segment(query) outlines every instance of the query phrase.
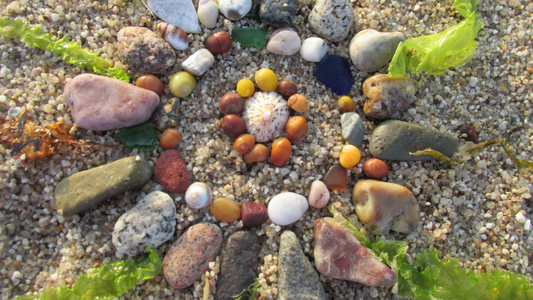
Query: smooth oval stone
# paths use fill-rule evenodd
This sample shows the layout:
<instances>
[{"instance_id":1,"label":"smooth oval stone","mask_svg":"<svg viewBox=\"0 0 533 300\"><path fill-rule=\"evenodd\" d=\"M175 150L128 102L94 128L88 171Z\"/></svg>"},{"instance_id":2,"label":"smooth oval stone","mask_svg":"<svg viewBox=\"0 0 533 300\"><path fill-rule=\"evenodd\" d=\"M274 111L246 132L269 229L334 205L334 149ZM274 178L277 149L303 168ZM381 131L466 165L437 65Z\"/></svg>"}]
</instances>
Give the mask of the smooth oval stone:
<instances>
[{"instance_id":1,"label":"smooth oval stone","mask_svg":"<svg viewBox=\"0 0 533 300\"><path fill-rule=\"evenodd\" d=\"M234 21L238 20L242 18L251 10L252 6L252 0L219 0L219 10L226 18Z\"/></svg>"},{"instance_id":2,"label":"smooth oval stone","mask_svg":"<svg viewBox=\"0 0 533 300\"><path fill-rule=\"evenodd\" d=\"M176 26L188 33L201 33L201 28L198 22L198 18L192 0L148 0L147 4L151 12L161 19L165 22Z\"/></svg>"},{"instance_id":3,"label":"smooth oval stone","mask_svg":"<svg viewBox=\"0 0 533 300\"><path fill-rule=\"evenodd\" d=\"M323 286L317 273L302 250L298 239L292 231L285 231L281 234L280 243L278 270L278 299L295 299L318 300L325 300L326 298Z\"/></svg>"},{"instance_id":4,"label":"smooth oval stone","mask_svg":"<svg viewBox=\"0 0 533 300\"><path fill-rule=\"evenodd\" d=\"M154 249L171 238L173 236L176 223L176 209L173 199L167 194L159 191L155 191L150 193L140 201L136 205L121 216L115 224L113 234L112 241L118 252L133 256L143 252L148 246Z\"/></svg>"},{"instance_id":5,"label":"smooth oval stone","mask_svg":"<svg viewBox=\"0 0 533 300\"><path fill-rule=\"evenodd\" d=\"M346 280L357 282L370 286L391 286L396 282L397 278L391 269L371 254L353 234L350 230L341 226L331 218L320 218L315 221L315 247L314 252L315 264L319 272L325 276L337 279Z\"/></svg>"},{"instance_id":6,"label":"smooth oval stone","mask_svg":"<svg viewBox=\"0 0 533 300\"><path fill-rule=\"evenodd\" d=\"M270 39L267 44L266 49L270 52L275 54L288 55L292 55L296 53L300 50L301 45L300 44L301 42L297 32L291 28L280 28L273 32Z\"/></svg>"},{"instance_id":7,"label":"smooth oval stone","mask_svg":"<svg viewBox=\"0 0 533 300\"><path fill-rule=\"evenodd\" d=\"M201 223L192 226L183 234L180 237L169 249L163 260L163 273L167 282L173 287L177 289L182 289L191 285L202 276L209 267L209 262L214 261L221 248L223 239L222 232L218 226L208 223Z\"/></svg>"},{"instance_id":8,"label":"smooth oval stone","mask_svg":"<svg viewBox=\"0 0 533 300\"><path fill-rule=\"evenodd\" d=\"M62 180L55 189L55 207L59 215L68 217L81 212L110 198L141 186L151 178L152 170L148 162L138 157L127 157L117 161L74 174Z\"/></svg>"},{"instance_id":9,"label":"smooth oval stone","mask_svg":"<svg viewBox=\"0 0 533 300\"><path fill-rule=\"evenodd\" d=\"M327 205L329 201L330 197L330 195L329 191L327 187L322 181L317 180L312 183L310 190L310 193L308 197L309 205L316 208L321 208Z\"/></svg>"},{"instance_id":10,"label":"smooth oval stone","mask_svg":"<svg viewBox=\"0 0 533 300\"><path fill-rule=\"evenodd\" d=\"M408 154L428 148L431 148L440 152L448 157L452 157L458 146L458 140L450 135L428 128L397 120L388 120L377 126L374 131L370 140L369 149L373 156L385 160L431 160L435 157L428 155L416 156Z\"/></svg>"},{"instance_id":11,"label":"smooth oval stone","mask_svg":"<svg viewBox=\"0 0 533 300\"><path fill-rule=\"evenodd\" d=\"M366 29L356 34L350 42L349 49L351 59L354 64L359 70L367 72L374 72L385 66L392 58L399 43L405 40L405 35L400 32L382 32L372 29Z\"/></svg>"},{"instance_id":12,"label":"smooth oval stone","mask_svg":"<svg viewBox=\"0 0 533 300\"><path fill-rule=\"evenodd\" d=\"M210 213L219 221L229 223L233 222L239 219L241 212L239 205L233 200L228 198L216 198L210 205Z\"/></svg>"},{"instance_id":13,"label":"smooth oval stone","mask_svg":"<svg viewBox=\"0 0 533 300\"><path fill-rule=\"evenodd\" d=\"M346 141L359 148L361 148L363 143L364 133L364 122L362 118L357 113L353 112L345 113L341 116L341 120L342 135Z\"/></svg>"},{"instance_id":14,"label":"smooth oval stone","mask_svg":"<svg viewBox=\"0 0 533 300\"><path fill-rule=\"evenodd\" d=\"M266 206L264 204L260 203L243 202L241 205L241 210L243 225L246 228L259 226L265 222L268 218L268 214Z\"/></svg>"},{"instance_id":15,"label":"smooth oval stone","mask_svg":"<svg viewBox=\"0 0 533 300\"><path fill-rule=\"evenodd\" d=\"M353 8L349 0L318 0L309 15L308 20L310 26L313 31L322 37L334 42L338 42L344 40L348 34L353 24L355 16Z\"/></svg>"},{"instance_id":16,"label":"smooth oval stone","mask_svg":"<svg viewBox=\"0 0 533 300\"><path fill-rule=\"evenodd\" d=\"M169 191L173 193L185 193L190 184L190 179L186 165L182 157L178 151L174 149L167 149L159 157L156 163L154 172L158 182Z\"/></svg>"},{"instance_id":17,"label":"smooth oval stone","mask_svg":"<svg viewBox=\"0 0 533 300\"><path fill-rule=\"evenodd\" d=\"M390 78L385 74L379 74L366 79L363 84L363 92L368 99L364 106L364 113L369 116L378 119L399 118L401 113L403 113L415 100L415 87L412 79L404 77Z\"/></svg>"},{"instance_id":18,"label":"smooth oval stone","mask_svg":"<svg viewBox=\"0 0 533 300\"><path fill-rule=\"evenodd\" d=\"M276 28L288 27L291 23L293 18L296 13L297 9L297 0L264 0L261 4L259 14L261 21L266 24L272 26Z\"/></svg>"},{"instance_id":19,"label":"smooth oval stone","mask_svg":"<svg viewBox=\"0 0 533 300\"><path fill-rule=\"evenodd\" d=\"M289 192L284 192L286 193L281 193L273 197L268 204L268 216L272 222L278 225L288 225L293 223L299 220L303 215L308 208L308 203L307 199L303 196L295 193Z\"/></svg>"},{"instance_id":20,"label":"smooth oval stone","mask_svg":"<svg viewBox=\"0 0 533 300\"><path fill-rule=\"evenodd\" d=\"M66 86L64 94L65 100L70 108L73 120L77 126L85 129L99 131L112 130L131 126L143 123L149 120L153 111L156 109L159 103L159 96L153 92L119 80L104 76L86 73L75 76Z\"/></svg>"},{"instance_id":21,"label":"smooth oval stone","mask_svg":"<svg viewBox=\"0 0 533 300\"><path fill-rule=\"evenodd\" d=\"M328 188L332 190L343 190L346 188L348 180L347 169L343 167L343 166L339 164L334 164L328 171L324 176L323 181Z\"/></svg>"},{"instance_id":22,"label":"smooth oval stone","mask_svg":"<svg viewBox=\"0 0 533 300\"><path fill-rule=\"evenodd\" d=\"M308 61L315 62L320 62L328 52L328 47L323 39L316 37L311 37L304 40L301 46L300 50L300 54L303 59Z\"/></svg>"},{"instance_id":23,"label":"smooth oval stone","mask_svg":"<svg viewBox=\"0 0 533 300\"><path fill-rule=\"evenodd\" d=\"M245 300L249 295L249 290L241 294L241 292L247 289L253 282L256 276L255 271L257 267L259 253L261 248L256 235L249 231L240 231L231 235L228 239L226 245L226 250L223 256L217 283L217 288L215 296L215 300L236 299L233 296L240 294Z\"/></svg>"},{"instance_id":24,"label":"smooth oval stone","mask_svg":"<svg viewBox=\"0 0 533 300\"><path fill-rule=\"evenodd\" d=\"M170 44L149 29L142 27L124 27L119 31L117 35L119 54L122 59L132 68L142 73L155 74L163 73L165 70L174 65L176 59L174 50Z\"/></svg>"},{"instance_id":25,"label":"smooth oval stone","mask_svg":"<svg viewBox=\"0 0 533 300\"><path fill-rule=\"evenodd\" d=\"M403 186L393 183L374 180L359 180L354 188L352 198L355 206L355 210L360 221L364 223L368 230L377 235L387 234L391 230L403 233L409 233L413 231L417 228L420 217L420 211L418 203L416 199L410 190Z\"/></svg>"},{"instance_id":26,"label":"smooth oval stone","mask_svg":"<svg viewBox=\"0 0 533 300\"><path fill-rule=\"evenodd\" d=\"M214 63L214 57L212 53L208 50L204 48L198 50L193 54L188 57L185 61L183 61L181 65L184 70L194 75L200 76L206 72Z\"/></svg>"},{"instance_id":27,"label":"smooth oval stone","mask_svg":"<svg viewBox=\"0 0 533 300\"><path fill-rule=\"evenodd\" d=\"M354 83L354 78L351 72L349 61L345 58L338 55L331 54L325 56L320 62L314 70L314 74L318 81L333 91L336 95L344 95L349 93L351 88Z\"/></svg>"},{"instance_id":28,"label":"smooth oval stone","mask_svg":"<svg viewBox=\"0 0 533 300\"><path fill-rule=\"evenodd\" d=\"M217 3L211 0L200 0L198 6L198 10L197 12L198 18L201 24L210 29L216 27L217 19L218 19L219 11Z\"/></svg>"}]
</instances>

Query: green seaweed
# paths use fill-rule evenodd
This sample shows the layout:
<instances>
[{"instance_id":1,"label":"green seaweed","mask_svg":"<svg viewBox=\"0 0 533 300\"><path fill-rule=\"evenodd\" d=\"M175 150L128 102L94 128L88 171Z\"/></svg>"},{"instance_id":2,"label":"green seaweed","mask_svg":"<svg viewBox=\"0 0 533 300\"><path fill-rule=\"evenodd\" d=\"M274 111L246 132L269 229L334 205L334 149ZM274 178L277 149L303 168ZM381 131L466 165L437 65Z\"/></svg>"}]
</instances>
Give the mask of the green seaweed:
<instances>
[{"instance_id":1,"label":"green seaweed","mask_svg":"<svg viewBox=\"0 0 533 300\"><path fill-rule=\"evenodd\" d=\"M231 297L235 299L236 300L242 300L244 297L246 300L247 296L249 300L255 300L257 299L256 294L260 292L261 286L260 281L256 278L255 278L253 283L246 289L245 288L242 292L237 295Z\"/></svg>"},{"instance_id":2,"label":"green seaweed","mask_svg":"<svg viewBox=\"0 0 533 300\"><path fill-rule=\"evenodd\" d=\"M20 37L25 42L30 45L53 53L59 55L67 62L81 68L86 68L92 72L124 81L129 83L129 77L125 71L115 66L110 62L83 48L77 43L71 41L65 37L61 39L55 39L55 37L45 32L38 26L31 27L18 18L14 21L3 17L0 21L0 34L10 37Z\"/></svg>"},{"instance_id":3,"label":"green seaweed","mask_svg":"<svg viewBox=\"0 0 533 300\"><path fill-rule=\"evenodd\" d=\"M162 268L162 261L158 254L148 246L146 250L150 254L137 260L128 259L104 264L99 267L88 270L87 273L80 275L73 287L69 288L64 286L47 288L40 297L31 295L25 295L14 298L18 300L78 300L101 299L110 299L119 297L132 288L140 281L150 279L159 274Z\"/></svg>"}]
</instances>

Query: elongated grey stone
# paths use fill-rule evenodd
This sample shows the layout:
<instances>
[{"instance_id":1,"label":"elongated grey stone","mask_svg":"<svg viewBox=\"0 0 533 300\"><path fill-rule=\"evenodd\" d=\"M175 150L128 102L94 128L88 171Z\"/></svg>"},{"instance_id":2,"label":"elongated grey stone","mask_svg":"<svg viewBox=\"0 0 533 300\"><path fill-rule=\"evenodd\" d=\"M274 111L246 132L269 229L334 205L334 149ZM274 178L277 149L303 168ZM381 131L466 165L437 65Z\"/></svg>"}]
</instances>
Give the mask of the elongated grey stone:
<instances>
[{"instance_id":1,"label":"elongated grey stone","mask_svg":"<svg viewBox=\"0 0 533 300\"><path fill-rule=\"evenodd\" d=\"M127 157L111 163L74 174L62 180L57 186L55 190L55 207L59 214L63 216L68 217L81 212L106 200L117 195L138 187L142 185L149 180L152 174L152 170L148 162L137 157Z\"/></svg>"},{"instance_id":2,"label":"elongated grey stone","mask_svg":"<svg viewBox=\"0 0 533 300\"><path fill-rule=\"evenodd\" d=\"M342 135L348 142L357 147L361 149L364 135L364 124L362 119L357 113L353 112L345 113L341 116L341 121Z\"/></svg>"},{"instance_id":3,"label":"elongated grey stone","mask_svg":"<svg viewBox=\"0 0 533 300\"><path fill-rule=\"evenodd\" d=\"M458 146L458 140L450 135L428 128L397 120L389 120L378 125L372 135L369 146L371 154L375 157L386 160L430 160L435 159L429 155L416 156L408 154L410 153L430 148L440 152L449 157L453 156Z\"/></svg>"}]
</instances>

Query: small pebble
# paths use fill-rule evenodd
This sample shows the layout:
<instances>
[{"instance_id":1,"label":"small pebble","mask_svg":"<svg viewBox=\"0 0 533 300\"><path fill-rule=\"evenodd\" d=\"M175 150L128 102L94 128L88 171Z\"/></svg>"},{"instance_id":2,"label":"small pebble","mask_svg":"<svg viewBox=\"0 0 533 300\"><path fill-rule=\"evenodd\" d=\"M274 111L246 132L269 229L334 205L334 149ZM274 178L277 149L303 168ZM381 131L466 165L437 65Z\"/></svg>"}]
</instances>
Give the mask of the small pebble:
<instances>
[{"instance_id":1,"label":"small pebble","mask_svg":"<svg viewBox=\"0 0 533 300\"><path fill-rule=\"evenodd\" d=\"M190 180L186 164L181 155L176 149L168 149L161 154L157 160L154 170L155 177L159 183L169 191L173 193L184 193L190 185Z\"/></svg>"},{"instance_id":2,"label":"small pebble","mask_svg":"<svg viewBox=\"0 0 533 300\"><path fill-rule=\"evenodd\" d=\"M355 16L353 7L349 0L318 0L312 10L308 17L309 24L312 30L320 36L333 42L338 42L344 40L347 36L353 24Z\"/></svg>"},{"instance_id":3,"label":"small pebble","mask_svg":"<svg viewBox=\"0 0 533 300\"><path fill-rule=\"evenodd\" d=\"M211 202L210 207L210 212L218 221L222 222L231 223L239 219L241 212L239 205L233 200L228 198L217 198Z\"/></svg>"},{"instance_id":4,"label":"small pebble","mask_svg":"<svg viewBox=\"0 0 533 300\"><path fill-rule=\"evenodd\" d=\"M307 61L314 62L320 62L328 52L328 47L324 40L318 37L311 37L304 40L301 46L300 50L300 54L303 59Z\"/></svg>"},{"instance_id":5,"label":"small pebble","mask_svg":"<svg viewBox=\"0 0 533 300\"><path fill-rule=\"evenodd\" d=\"M308 208L308 203L307 199L303 196L295 193L290 192L286 192L277 195L272 198L268 204L268 215L271 221L275 224L282 226L291 224L299 220L303 215Z\"/></svg>"},{"instance_id":6,"label":"small pebble","mask_svg":"<svg viewBox=\"0 0 533 300\"><path fill-rule=\"evenodd\" d=\"M278 91L286 101L288 99L290 97L298 92L297 84L290 80L282 80L278 85Z\"/></svg>"},{"instance_id":7,"label":"small pebble","mask_svg":"<svg viewBox=\"0 0 533 300\"><path fill-rule=\"evenodd\" d=\"M303 141L308 131L308 124L305 118L301 116L294 116L287 121L285 128L285 132L288 140L292 143L298 143Z\"/></svg>"},{"instance_id":8,"label":"small pebble","mask_svg":"<svg viewBox=\"0 0 533 300\"><path fill-rule=\"evenodd\" d=\"M377 71L389 63L393 56L399 43L405 40L405 35L400 32L382 32L372 29L365 29L356 34L350 42L349 49L351 59L357 69L369 73Z\"/></svg>"},{"instance_id":9,"label":"small pebble","mask_svg":"<svg viewBox=\"0 0 533 300\"><path fill-rule=\"evenodd\" d=\"M151 12L165 22L178 27L189 33L201 33L201 28L199 24L197 15L192 0L147 0L147 5Z\"/></svg>"},{"instance_id":10,"label":"small pebble","mask_svg":"<svg viewBox=\"0 0 533 300\"><path fill-rule=\"evenodd\" d=\"M271 69L264 68L257 71L254 78L257 85L260 89L266 92L271 92L275 91L278 85L278 79L276 75Z\"/></svg>"},{"instance_id":11,"label":"small pebble","mask_svg":"<svg viewBox=\"0 0 533 300\"><path fill-rule=\"evenodd\" d=\"M275 140L272 144L272 148L271 155L272 163L277 167L282 167L288 162L290 157L292 153L292 143L286 138L282 137Z\"/></svg>"},{"instance_id":12,"label":"small pebble","mask_svg":"<svg viewBox=\"0 0 533 300\"><path fill-rule=\"evenodd\" d=\"M351 145L345 145L342 149L340 155L339 161L341 165L345 168L351 168L358 164L361 158L361 153L359 149L355 146Z\"/></svg>"},{"instance_id":13,"label":"small pebble","mask_svg":"<svg viewBox=\"0 0 533 300\"><path fill-rule=\"evenodd\" d=\"M177 73L172 76L169 82L169 89L173 95L180 98L184 98L190 95L194 89L196 83L196 79L191 74L187 72L182 71Z\"/></svg>"},{"instance_id":14,"label":"small pebble","mask_svg":"<svg viewBox=\"0 0 533 300\"><path fill-rule=\"evenodd\" d=\"M381 160L376 158L373 158L366 161L363 166L363 171L367 177L374 179L381 179L388 175L389 171L389 167L388 166L385 162Z\"/></svg>"},{"instance_id":15,"label":"small pebble","mask_svg":"<svg viewBox=\"0 0 533 300\"><path fill-rule=\"evenodd\" d=\"M219 9L222 14L228 19L233 20L231 21L236 21L242 18L251 10L252 6L252 0L219 0Z\"/></svg>"},{"instance_id":16,"label":"small pebble","mask_svg":"<svg viewBox=\"0 0 533 300\"><path fill-rule=\"evenodd\" d=\"M346 168L339 164L334 164L328 171L325 175L322 180L328 188L334 191L337 190L343 190L346 188L348 181L348 177Z\"/></svg>"},{"instance_id":17,"label":"small pebble","mask_svg":"<svg viewBox=\"0 0 533 300\"><path fill-rule=\"evenodd\" d=\"M164 84L162 83L160 79L155 76L150 74L146 74L138 78L135 83L136 86L139 87L150 90L161 96L164 94L165 88Z\"/></svg>"},{"instance_id":18,"label":"small pebble","mask_svg":"<svg viewBox=\"0 0 533 300\"><path fill-rule=\"evenodd\" d=\"M357 147L362 147L364 135L364 122L362 118L358 114L354 112L351 112L342 114L340 122L341 122L342 135L346 141Z\"/></svg>"},{"instance_id":19,"label":"small pebble","mask_svg":"<svg viewBox=\"0 0 533 300\"><path fill-rule=\"evenodd\" d=\"M526 221L527 220L525 216L520 212L516 214L516 220L520 223L524 224Z\"/></svg>"},{"instance_id":20,"label":"small pebble","mask_svg":"<svg viewBox=\"0 0 533 300\"><path fill-rule=\"evenodd\" d=\"M266 49L270 52L275 54L286 55L290 56L298 52L301 46L301 42L297 32L291 28L280 28L273 32L270 39L267 44Z\"/></svg>"},{"instance_id":21,"label":"small pebble","mask_svg":"<svg viewBox=\"0 0 533 300\"><path fill-rule=\"evenodd\" d=\"M330 198L330 193L327 187L322 181L317 180L312 183L312 184L310 188L310 193L308 197L309 205L316 208L321 208L325 207L328 203Z\"/></svg>"},{"instance_id":22,"label":"small pebble","mask_svg":"<svg viewBox=\"0 0 533 300\"><path fill-rule=\"evenodd\" d=\"M221 99L220 102L220 109L222 113L226 115L229 114L240 114L242 111L244 106L245 100L244 98L237 93L233 92L225 94Z\"/></svg>"},{"instance_id":23,"label":"small pebble","mask_svg":"<svg viewBox=\"0 0 533 300\"><path fill-rule=\"evenodd\" d=\"M245 97L249 97L253 95L255 91L255 86L253 82L249 79L242 79L238 82L237 87L237 92L240 96Z\"/></svg>"},{"instance_id":24,"label":"small pebble","mask_svg":"<svg viewBox=\"0 0 533 300\"><path fill-rule=\"evenodd\" d=\"M227 135L231 138L235 139L246 132L246 125L243 119L237 115L233 114L229 114L225 116L224 116L221 121L221 126L226 135Z\"/></svg>"},{"instance_id":25,"label":"small pebble","mask_svg":"<svg viewBox=\"0 0 533 300\"><path fill-rule=\"evenodd\" d=\"M258 162L266 161L270 156L270 151L265 145L261 144L255 144L251 150L245 154L244 155L243 160L244 158L245 163Z\"/></svg>"},{"instance_id":26,"label":"small pebble","mask_svg":"<svg viewBox=\"0 0 533 300\"><path fill-rule=\"evenodd\" d=\"M205 42L205 47L214 55L225 54L231 49L232 45L232 40L231 36L228 32L224 31L218 31L213 33L209 36Z\"/></svg>"},{"instance_id":27,"label":"small pebble","mask_svg":"<svg viewBox=\"0 0 533 300\"><path fill-rule=\"evenodd\" d=\"M217 3L211 0L200 0L198 4L198 8L197 12L198 18L201 24L210 29L213 29L216 25L219 13L219 11Z\"/></svg>"},{"instance_id":28,"label":"small pebble","mask_svg":"<svg viewBox=\"0 0 533 300\"><path fill-rule=\"evenodd\" d=\"M179 131L177 129L173 128L167 128L162 134L160 140L160 144L163 150L171 149L175 147L178 143L180 141L181 135Z\"/></svg>"},{"instance_id":29,"label":"small pebble","mask_svg":"<svg viewBox=\"0 0 533 300\"><path fill-rule=\"evenodd\" d=\"M248 228L253 227L257 227L264 223L268 218L268 213L266 208L264 204L260 203L243 202L241 205L241 210L243 225L243 227Z\"/></svg>"},{"instance_id":30,"label":"small pebble","mask_svg":"<svg viewBox=\"0 0 533 300\"><path fill-rule=\"evenodd\" d=\"M199 76L205 73L214 63L214 57L212 53L208 50L204 48L198 50L184 61L183 61L181 65L183 69L193 75Z\"/></svg>"},{"instance_id":31,"label":"small pebble","mask_svg":"<svg viewBox=\"0 0 533 300\"><path fill-rule=\"evenodd\" d=\"M265 0L261 2L259 13L260 18L263 23L277 28L289 27L296 12L297 10L297 0Z\"/></svg>"}]
</instances>

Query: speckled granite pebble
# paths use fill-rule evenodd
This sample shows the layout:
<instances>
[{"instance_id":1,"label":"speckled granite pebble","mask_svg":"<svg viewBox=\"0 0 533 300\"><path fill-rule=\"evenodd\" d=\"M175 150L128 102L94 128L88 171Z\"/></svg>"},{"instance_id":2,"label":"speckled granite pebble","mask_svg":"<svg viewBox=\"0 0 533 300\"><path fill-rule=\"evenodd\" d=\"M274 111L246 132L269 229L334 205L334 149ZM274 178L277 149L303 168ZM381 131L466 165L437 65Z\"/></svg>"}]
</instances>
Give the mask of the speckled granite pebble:
<instances>
[{"instance_id":1,"label":"speckled granite pebble","mask_svg":"<svg viewBox=\"0 0 533 300\"><path fill-rule=\"evenodd\" d=\"M338 42L344 40L348 34L353 24L355 16L352 6L349 0L318 0L310 13L308 18L311 29L322 37L334 42Z\"/></svg>"},{"instance_id":2,"label":"speckled granite pebble","mask_svg":"<svg viewBox=\"0 0 533 300\"><path fill-rule=\"evenodd\" d=\"M297 0L264 0L261 4L259 14L262 22L268 25L278 28L286 27L290 26L292 20L297 10Z\"/></svg>"},{"instance_id":3,"label":"speckled granite pebble","mask_svg":"<svg viewBox=\"0 0 533 300\"><path fill-rule=\"evenodd\" d=\"M143 252L148 245L153 249L170 239L173 235L176 224L176 208L173 200L168 194L159 191L155 191L150 193L140 201L136 205L121 216L115 224L113 234L112 241L118 252L132 256Z\"/></svg>"},{"instance_id":4,"label":"speckled granite pebble","mask_svg":"<svg viewBox=\"0 0 533 300\"><path fill-rule=\"evenodd\" d=\"M188 33L201 33L201 28L199 24L197 14L195 10L193 2L190 0L147 0L147 4L150 10L158 17L167 23L172 24L182 29Z\"/></svg>"},{"instance_id":5,"label":"speckled granite pebble","mask_svg":"<svg viewBox=\"0 0 533 300\"><path fill-rule=\"evenodd\" d=\"M435 158L429 155L416 156L408 154L414 152L428 148L431 148L440 152L449 157L452 157L458 146L458 140L451 136L433 129L420 126L397 120L389 120L382 123L375 128L370 140L369 149L373 156L385 160L431 160Z\"/></svg>"},{"instance_id":6,"label":"speckled granite pebble","mask_svg":"<svg viewBox=\"0 0 533 300\"><path fill-rule=\"evenodd\" d=\"M303 252L297 237L292 231L284 231L281 236L280 243L278 271L278 300L293 300L304 299L308 300L321 299L326 299L324 289L317 273Z\"/></svg>"},{"instance_id":7,"label":"speckled granite pebble","mask_svg":"<svg viewBox=\"0 0 533 300\"><path fill-rule=\"evenodd\" d=\"M190 184L190 179L186 165L183 159L178 151L174 149L168 149L159 156L154 171L157 181L172 193L185 193Z\"/></svg>"},{"instance_id":8,"label":"speckled granite pebble","mask_svg":"<svg viewBox=\"0 0 533 300\"><path fill-rule=\"evenodd\" d=\"M218 226L208 223L200 223L190 227L169 249L164 258L163 263L163 273L167 282L173 287L177 289L183 289L193 284L196 280L200 279L202 275L209 267L209 262L214 261L221 248L223 239L221 230Z\"/></svg>"},{"instance_id":9,"label":"speckled granite pebble","mask_svg":"<svg viewBox=\"0 0 533 300\"><path fill-rule=\"evenodd\" d=\"M362 146L364 135L364 123L362 118L357 113L353 112L345 113L341 116L342 135L346 140L346 141L359 148L363 147Z\"/></svg>"}]
</instances>

